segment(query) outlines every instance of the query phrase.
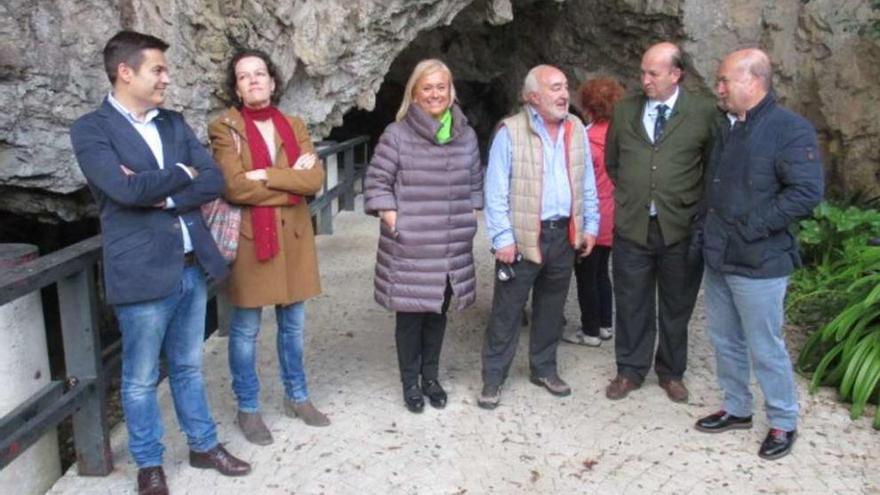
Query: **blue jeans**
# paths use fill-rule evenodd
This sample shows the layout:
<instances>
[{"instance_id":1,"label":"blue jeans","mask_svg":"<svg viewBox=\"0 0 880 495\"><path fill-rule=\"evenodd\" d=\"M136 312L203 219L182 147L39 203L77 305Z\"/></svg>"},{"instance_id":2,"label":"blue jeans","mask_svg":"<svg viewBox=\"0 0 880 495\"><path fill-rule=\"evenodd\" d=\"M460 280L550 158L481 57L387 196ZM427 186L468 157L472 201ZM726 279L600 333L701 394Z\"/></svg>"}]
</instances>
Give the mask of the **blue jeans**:
<instances>
[{"instance_id":1,"label":"blue jeans","mask_svg":"<svg viewBox=\"0 0 880 495\"><path fill-rule=\"evenodd\" d=\"M250 308L234 307L230 329L228 355L232 379L232 387L238 401L239 410L243 412L259 412L259 396L260 384L256 369L256 340L260 330L262 308ZM284 306L275 306L278 327L277 336L277 348L281 377L287 399L298 403L305 402L309 399L303 362L304 302L299 302Z\"/></svg>"},{"instance_id":2,"label":"blue jeans","mask_svg":"<svg viewBox=\"0 0 880 495\"><path fill-rule=\"evenodd\" d=\"M724 411L736 416L750 416L752 412L752 395L750 391L750 357L759 384L765 397L765 406L770 427L790 431L797 427L798 405L792 366L782 333L784 299L788 277L757 279L722 273L706 266L704 286L708 328L716 353L718 382L724 393Z\"/></svg>"},{"instance_id":3,"label":"blue jeans","mask_svg":"<svg viewBox=\"0 0 880 495\"><path fill-rule=\"evenodd\" d=\"M122 402L129 438L129 451L139 468L161 466L164 449L161 440L163 431L156 390L159 377L159 365L160 351L165 353L170 387L178 421L191 449L200 452L210 450L218 444L215 424L211 416L201 369L202 361L206 304L206 290L205 279L200 266L185 267L178 286L172 294L163 298L144 302L114 306L122 337Z\"/></svg>"}]
</instances>

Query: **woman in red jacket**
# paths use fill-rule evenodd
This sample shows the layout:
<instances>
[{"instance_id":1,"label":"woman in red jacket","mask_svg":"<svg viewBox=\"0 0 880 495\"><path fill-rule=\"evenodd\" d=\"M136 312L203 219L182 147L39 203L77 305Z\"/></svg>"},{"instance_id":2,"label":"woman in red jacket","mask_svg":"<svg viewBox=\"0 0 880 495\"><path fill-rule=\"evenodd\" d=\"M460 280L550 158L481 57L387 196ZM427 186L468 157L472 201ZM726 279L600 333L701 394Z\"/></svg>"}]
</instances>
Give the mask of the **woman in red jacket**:
<instances>
[{"instance_id":1,"label":"woman in red jacket","mask_svg":"<svg viewBox=\"0 0 880 495\"><path fill-rule=\"evenodd\" d=\"M588 81L579 88L578 94L581 110L590 123L587 130L591 151L600 211L600 226L595 248L588 257L576 258L575 269L579 305L581 312L581 327L564 333L563 338L566 342L595 347L612 337L612 289L609 274L609 256L611 251L614 214L613 184L608 177L605 166L605 142L610 119L614 106L624 93L622 86L612 79L601 78Z\"/></svg>"}]
</instances>

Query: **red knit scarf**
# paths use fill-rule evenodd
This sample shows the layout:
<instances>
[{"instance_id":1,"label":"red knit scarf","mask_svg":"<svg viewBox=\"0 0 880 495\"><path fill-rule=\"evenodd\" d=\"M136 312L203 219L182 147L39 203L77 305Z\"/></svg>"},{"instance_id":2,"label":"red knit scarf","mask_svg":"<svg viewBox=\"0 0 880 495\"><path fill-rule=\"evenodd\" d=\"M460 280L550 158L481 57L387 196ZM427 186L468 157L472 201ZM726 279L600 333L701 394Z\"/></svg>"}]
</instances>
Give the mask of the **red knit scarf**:
<instances>
[{"instance_id":1,"label":"red knit scarf","mask_svg":"<svg viewBox=\"0 0 880 495\"><path fill-rule=\"evenodd\" d=\"M253 170L269 168L273 166L269 149L254 121L265 121L271 118L275 129L281 138L290 168L294 165L300 154L300 149L294 132L289 122L279 110L273 106L257 109L253 109L243 106L241 112L245 125L246 136L251 157L251 166ZM252 206L251 211L256 256L258 261L266 261L274 257L280 251L276 227L274 206ZM303 198L299 195L289 194L289 203L295 206Z\"/></svg>"}]
</instances>

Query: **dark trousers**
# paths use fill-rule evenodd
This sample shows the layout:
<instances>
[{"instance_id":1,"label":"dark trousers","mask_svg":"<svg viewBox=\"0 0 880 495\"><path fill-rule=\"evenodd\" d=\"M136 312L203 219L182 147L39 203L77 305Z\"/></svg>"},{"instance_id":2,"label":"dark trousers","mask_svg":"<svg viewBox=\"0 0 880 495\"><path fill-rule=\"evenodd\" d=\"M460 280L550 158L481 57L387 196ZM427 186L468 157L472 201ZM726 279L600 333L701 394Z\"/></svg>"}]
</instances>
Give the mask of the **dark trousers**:
<instances>
[{"instance_id":1,"label":"dark trousers","mask_svg":"<svg viewBox=\"0 0 880 495\"><path fill-rule=\"evenodd\" d=\"M540 242L543 264L538 264L525 260L513 265L517 277L505 282L495 279L492 309L482 348L482 376L484 384L501 385L507 376L517 348L521 318L530 290L532 294L532 315L529 352L530 370L533 375L543 377L557 374L556 352L562 332L562 317L570 281L574 255L574 250L568 242L566 229L543 229Z\"/></svg>"},{"instance_id":2,"label":"dark trousers","mask_svg":"<svg viewBox=\"0 0 880 495\"><path fill-rule=\"evenodd\" d=\"M599 336L599 327L607 328L612 326L612 287L609 272L609 258L612 247L596 245L589 256L582 258L576 258L574 266L578 299L581 315L581 326L584 333L590 336Z\"/></svg>"},{"instance_id":3,"label":"dark trousers","mask_svg":"<svg viewBox=\"0 0 880 495\"><path fill-rule=\"evenodd\" d=\"M402 382L405 389L418 384L420 374L423 380L438 380L439 361L447 320L446 316L452 293L451 285L447 282L445 297L441 313L421 312L396 312L395 336L399 368Z\"/></svg>"},{"instance_id":4,"label":"dark trousers","mask_svg":"<svg viewBox=\"0 0 880 495\"><path fill-rule=\"evenodd\" d=\"M649 224L647 247L615 236L612 266L616 307L615 348L618 373L641 383L650 369L659 325L659 341L656 354L655 371L660 379L682 379L687 363L687 328L701 283L702 264L687 261L688 239L666 247L658 223L653 219ZM659 301L659 313L655 310Z\"/></svg>"}]
</instances>

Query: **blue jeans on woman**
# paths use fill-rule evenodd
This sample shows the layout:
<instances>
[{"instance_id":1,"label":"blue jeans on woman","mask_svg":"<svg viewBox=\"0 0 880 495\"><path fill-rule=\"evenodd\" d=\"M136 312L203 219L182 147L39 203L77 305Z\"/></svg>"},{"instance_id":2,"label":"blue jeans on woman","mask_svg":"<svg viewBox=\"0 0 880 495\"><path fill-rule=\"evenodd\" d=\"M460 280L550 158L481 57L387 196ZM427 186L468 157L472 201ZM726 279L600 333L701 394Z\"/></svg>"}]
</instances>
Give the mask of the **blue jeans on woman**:
<instances>
[{"instance_id":1,"label":"blue jeans on woman","mask_svg":"<svg viewBox=\"0 0 880 495\"><path fill-rule=\"evenodd\" d=\"M796 430L798 414L797 394L792 365L782 333L783 319L783 304L788 277L764 279L751 278L719 272L707 266L705 270L704 290L708 329L715 349L718 381L724 393L723 409L729 414L740 417L751 416L753 399L750 389L750 360L765 398L765 405L770 427L788 431Z\"/></svg>"},{"instance_id":2,"label":"blue jeans on woman","mask_svg":"<svg viewBox=\"0 0 880 495\"><path fill-rule=\"evenodd\" d=\"M210 413L201 367L202 363L206 301L206 290L204 274L199 266L185 267L178 286L173 293L163 298L142 302L114 306L122 337L122 402L129 439L129 449L132 457L139 468L161 466L164 449L161 440L163 429L157 398L156 388L159 377L159 360L161 351L166 355L169 384L178 421L192 451L203 452L210 450L218 444L215 424Z\"/></svg>"},{"instance_id":3,"label":"blue jeans on woman","mask_svg":"<svg viewBox=\"0 0 880 495\"><path fill-rule=\"evenodd\" d=\"M238 401L240 411L247 413L258 412L260 383L256 370L256 340L260 330L262 308L250 308L234 307L230 329L228 354L232 380L232 387ZM277 350L281 377L287 399L296 403L306 402L309 398L303 362L304 302L298 302L285 306L277 305L275 309L278 327L277 336Z\"/></svg>"}]
</instances>

